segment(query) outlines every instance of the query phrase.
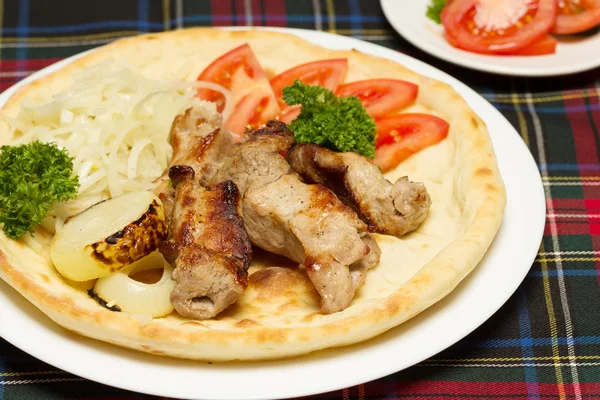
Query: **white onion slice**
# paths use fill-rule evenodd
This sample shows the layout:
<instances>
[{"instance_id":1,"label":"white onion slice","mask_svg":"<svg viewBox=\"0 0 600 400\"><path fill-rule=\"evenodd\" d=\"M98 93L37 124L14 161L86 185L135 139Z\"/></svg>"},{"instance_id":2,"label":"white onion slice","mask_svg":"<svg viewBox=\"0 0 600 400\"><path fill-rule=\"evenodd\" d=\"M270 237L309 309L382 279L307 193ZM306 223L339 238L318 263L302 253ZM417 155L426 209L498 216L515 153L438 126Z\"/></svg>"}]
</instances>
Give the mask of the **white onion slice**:
<instances>
[{"instance_id":1,"label":"white onion slice","mask_svg":"<svg viewBox=\"0 0 600 400\"><path fill-rule=\"evenodd\" d=\"M101 298L109 303L113 303L120 307L122 311L134 314L149 315L155 318L165 316L171 313L174 309L170 301L170 295L176 284L171 278L172 268L162 257L159 252L155 252L125 269L98 280L93 291ZM136 281L128 276L134 273L157 268L164 268L162 277L157 283L149 284Z\"/></svg>"},{"instance_id":2,"label":"white onion slice","mask_svg":"<svg viewBox=\"0 0 600 400\"><path fill-rule=\"evenodd\" d=\"M234 106L233 101L233 97L230 91L222 86L211 82L203 81L198 81L190 84L190 86L197 89L207 89L219 92L223 94L225 98L225 106L222 112L223 121L226 121L229 117L232 111Z\"/></svg>"}]
</instances>

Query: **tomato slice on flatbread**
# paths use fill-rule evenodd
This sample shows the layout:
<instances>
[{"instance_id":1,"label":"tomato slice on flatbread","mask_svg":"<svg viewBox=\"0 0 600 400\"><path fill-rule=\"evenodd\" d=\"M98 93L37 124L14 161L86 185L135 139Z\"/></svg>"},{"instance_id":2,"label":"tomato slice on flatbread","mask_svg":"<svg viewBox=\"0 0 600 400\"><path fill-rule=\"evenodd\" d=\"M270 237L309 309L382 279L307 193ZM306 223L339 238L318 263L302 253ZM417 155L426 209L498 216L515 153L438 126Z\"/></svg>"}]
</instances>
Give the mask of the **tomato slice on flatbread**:
<instances>
[{"instance_id":1,"label":"tomato slice on flatbread","mask_svg":"<svg viewBox=\"0 0 600 400\"><path fill-rule=\"evenodd\" d=\"M375 162L385 171L394 167L412 155L426 148L442 141L447 137L449 130L449 124L442 119L432 115L417 113L409 113L386 116L376 120L377 130L377 137Z\"/></svg>"},{"instance_id":2,"label":"tomato slice on flatbread","mask_svg":"<svg viewBox=\"0 0 600 400\"><path fill-rule=\"evenodd\" d=\"M301 107L299 106L293 106L287 108L281 112L281 113L278 117L279 120L287 124L289 124L293 121L300 115L301 111Z\"/></svg>"},{"instance_id":3,"label":"tomato slice on flatbread","mask_svg":"<svg viewBox=\"0 0 600 400\"><path fill-rule=\"evenodd\" d=\"M270 83L274 93L280 104L281 109L288 106L282 99L282 92L285 87L293 84L295 80L299 80L304 83L311 86L318 85L332 91L336 90L340 82L344 79L348 66L348 61L344 58L339 59L329 59L306 63L294 67L283 72L271 79Z\"/></svg>"},{"instance_id":4,"label":"tomato slice on flatbread","mask_svg":"<svg viewBox=\"0 0 600 400\"><path fill-rule=\"evenodd\" d=\"M296 79L310 86L318 85L332 91L335 91L344 78L348 68L348 61L344 58L339 59L330 59L320 60L299 65L289 69L272 78L270 82L273 91L281 109L280 120L289 124L300 114L300 106L288 106L282 99L282 94L284 87L292 85Z\"/></svg>"},{"instance_id":5,"label":"tomato slice on flatbread","mask_svg":"<svg viewBox=\"0 0 600 400\"><path fill-rule=\"evenodd\" d=\"M447 38L453 46L472 52L488 54L509 54L527 47L547 34L554 24L557 7L557 0L512 0L494 1L472 0L453 0L447 4L442 13L441 18Z\"/></svg>"},{"instance_id":6,"label":"tomato slice on flatbread","mask_svg":"<svg viewBox=\"0 0 600 400\"><path fill-rule=\"evenodd\" d=\"M552 32L558 34L570 34L584 32L600 24L600 0L562 0L558 2L558 12L555 24Z\"/></svg>"},{"instance_id":7,"label":"tomato slice on flatbread","mask_svg":"<svg viewBox=\"0 0 600 400\"><path fill-rule=\"evenodd\" d=\"M230 90L233 98L234 107L232 112L225 122L224 126L241 137L245 126L249 125L255 128L261 123L274 118L279 114L280 108L262 67L248 44L244 44L226 53L211 63L199 76L197 80L216 83ZM198 92L198 96L204 100L216 102L218 111L223 111L225 104L225 98L221 93L201 88ZM249 103L261 106L250 113L246 110ZM244 108L240 108L243 102Z\"/></svg>"},{"instance_id":8,"label":"tomato slice on flatbread","mask_svg":"<svg viewBox=\"0 0 600 400\"><path fill-rule=\"evenodd\" d=\"M391 113L399 111L411 103L417 98L418 92L418 86L412 83L405 81L393 79L372 79L348 83L340 86L336 93L339 96L357 96L360 100L369 115L375 118Z\"/></svg>"}]
</instances>

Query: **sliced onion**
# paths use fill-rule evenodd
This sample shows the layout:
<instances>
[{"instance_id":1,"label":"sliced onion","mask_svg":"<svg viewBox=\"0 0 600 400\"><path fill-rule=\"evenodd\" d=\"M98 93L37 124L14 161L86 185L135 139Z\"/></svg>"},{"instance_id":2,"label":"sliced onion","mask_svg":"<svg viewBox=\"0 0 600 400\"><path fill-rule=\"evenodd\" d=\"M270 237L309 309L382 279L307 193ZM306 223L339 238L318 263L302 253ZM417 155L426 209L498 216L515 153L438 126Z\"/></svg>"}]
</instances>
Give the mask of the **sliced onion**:
<instances>
[{"instance_id":1,"label":"sliced onion","mask_svg":"<svg viewBox=\"0 0 600 400\"><path fill-rule=\"evenodd\" d=\"M171 313L174 309L170 301L170 295L176 284L171 278L173 269L162 257L159 252L155 252L147 257L118 272L98 280L93 291L100 297L108 303L113 303L120 307L122 311L134 314L150 315L155 318L165 316ZM157 283L151 284L143 283L130 278L130 275L141 271L164 268L162 277Z\"/></svg>"},{"instance_id":2,"label":"sliced onion","mask_svg":"<svg viewBox=\"0 0 600 400\"><path fill-rule=\"evenodd\" d=\"M140 156L143 149L148 145L152 143L150 139L144 138L139 140L135 141L131 149L128 160L127 167L128 178L133 179L137 177L137 172L138 160Z\"/></svg>"},{"instance_id":3,"label":"sliced onion","mask_svg":"<svg viewBox=\"0 0 600 400\"><path fill-rule=\"evenodd\" d=\"M170 128L175 117L191 107L203 107L209 115L216 112L215 103L201 101L196 95L196 88L203 87L223 93L227 102L226 114L232 110L231 93L217 84L150 79L136 71L113 62L104 62L74 74L71 86L51 97L25 98L21 104L18 115L13 118L2 117L2 124L7 123L15 144L27 143L34 140L45 142L56 142L59 148L64 148L75 158L73 168L80 180L79 197L94 195L113 197L148 186L162 175L172 158L172 148L169 143ZM140 153L144 154L144 163L138 163ZM69 213L66 218L74 216Z\"/></svg>"},{"instance_id":4,"label":"sliced onion","mask_svg":"<svg viewBox=\"0 0 600 400\"><path fill-rule=\"evenodd\" d=\"M222 86L211 82L205 81L198 81L191 84L192 87L198 89L207 89L219 92L225 97L225 106L222 112L223 121L226 121L229 117L232 111L234 106L233 101L233 97L230 91Z\"/></svg>"},{"instance_id":5,"label":"sliced onion","mask_svg":"<svg viewBox=\"0 0 600 400\"><path fill-rule=\"evenodd\" d=\"M167 224L164 208L159 198L147 191L139 191L126 194L95 205L68 220L62 229L57 232L53 239L51 249L51 258L55 267L62 276L75 281L83 281L108 276L113 272L127 267L156 250L159 244L167 235Z\"/></svg>"}]
</instances>

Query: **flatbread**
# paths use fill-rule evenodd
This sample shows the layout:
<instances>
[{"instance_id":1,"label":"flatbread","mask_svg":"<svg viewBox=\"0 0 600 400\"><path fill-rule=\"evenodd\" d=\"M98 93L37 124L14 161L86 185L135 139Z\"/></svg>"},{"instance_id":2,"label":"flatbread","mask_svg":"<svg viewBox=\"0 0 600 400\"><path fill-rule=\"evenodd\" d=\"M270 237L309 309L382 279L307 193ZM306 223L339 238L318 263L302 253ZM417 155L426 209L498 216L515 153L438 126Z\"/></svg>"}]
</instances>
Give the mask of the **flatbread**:
<instances>
[{"instance_id":1,"label":"flatbread","mask_svg":"<svg viewBox=\"0 0 600 400\"><path fill-rule=\"evenodd\" d=\"M418 230L400 239L376 235L382 251L381 263L368 273L365 286L358 291L350 307L339 313L324 315L319 312L319 297L303 271L284 259L258 252L251 267L248 289L238 302L213 320L199 321L188 320L175 314L147 322L123 312L112 312L102 307L83 290L66 282L54 269L48 257L35 252L21 242L10 240L0 232L0 277L61 326L85 336L150 353L210 361L274 359L299 355L330 347L349 345L374 337L415 316L450 293L475 267L488 249L501 223L505 207L506 195L486 126L457 92L448 85L419 75L394 62L355 51L336 51L317 46L291 35L257 30L237 31L197 28L123 39L102 47L65 67L24 87L8 101L3 110L10 115L15 115L23 97L46 98L68 86L72 73L110 58L126 61L131 67L152 78L177 78L192 80L213 60L227 51L244 43L250 44L269 77L296 65L319 59L347 57L350 65L345 82L371 78L393 78L406 80L419 84L419 94L416 104L406 111L420 111L437 115L447 120L451 127L448 139L408 159L385 176L392 181L404 175L425 183L433 202L428 218ZM10 141L4 126L0 132L0 145Z\"/></svg>"}]
</instances>

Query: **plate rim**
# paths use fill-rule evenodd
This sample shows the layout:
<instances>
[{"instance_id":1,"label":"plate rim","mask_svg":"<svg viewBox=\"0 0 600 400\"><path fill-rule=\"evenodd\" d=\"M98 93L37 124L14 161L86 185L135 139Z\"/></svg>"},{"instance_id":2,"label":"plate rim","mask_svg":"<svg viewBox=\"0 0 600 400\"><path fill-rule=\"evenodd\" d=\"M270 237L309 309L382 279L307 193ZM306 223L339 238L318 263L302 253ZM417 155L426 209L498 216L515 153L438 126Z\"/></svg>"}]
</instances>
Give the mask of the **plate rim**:
<instances>
[{"instance_id":1,"label":"plate rim","mask_svg":"<svg viewBox=\"0 0 600 400\"><path fill-rule=\"evenodd\" d=\"M460 57L453 57L451 54L444 51L438 53L439 48L426 42L421 42L415 36L405 33L409 30L402 29L402 25L393 16L391 8L393 5L402 0L379 0L381 8L387 21L396 33L416 47L432 56L455 65L465 68L493 74L521 77L534 77L565 76L587 71L600 67L600 59L595 62L591 59L586 62L560 68L537 69L522 67L508 67L501 65L496 65L483 61L466 60L462 62ZM551 59L548 63L551 67ZM468 53L472 55L476 53Z\"/></svg>"},{"instance_id":2,"label":"plate rim","mask_svg":"<svg viewBox=\"0 0 600 400\"><path fill-rule=\"evenodd\" d=\"M518 278L513 280L513 284L484 314L454 335L451 340L439 341L407 364L399 367L390 362L387 368L373 368L369 371L362 371L361 376L351 379L337 379L335 383L330 383L308 389L264 392L251 395L212 397L222 399L273 399L313 395L341 389L375 380L407 368L440 352L463 338L489 319L512 295L523 281L533 262L543 235L546 207L541 176L533 158L525 144L520 141L521 150L527 150L526 162L530 164L530 172L535 175L536 197L542 201L537 205L544 212L538 212L538 228L533 241L535 249L526 260L525 265ZM400 63L407 62L413 66L409 69L419 69L419 73L426 75L421 69L434 73L435 77L453 86L464 98L467 93L479 104L478 108L487 109L477 111L478 115L484 112L489 115L486 119L501 118L517 137L518 133L506 118L480 95L463 83L446 73L413 57L398 53L389 48L356 39L319 31L291 28L251 27L220 27L219 29L244 30L257 29L294 34L306 40L312 41L305 36L321 37L327 42L336 39L366 53L385 53L394 61ZM149 391L140 386L131 385L127 382L107 382L107 380L89 373L81 373L74 370L77 364L64 366L67 361L53 359L43 354L34 354L27 351L27 345L19 346L19 335L10 336L0 325L0 336L16 347L49 364L78 376L113 387L149 394L192 399L207 398L201 394L176 392L165 389L161 391ZM55 70L94 50L92 49L67 58L38 71L9 88L0 95L1 106L18 88ZM498 236L502 234L502 226L491 246L498 241ZM453 292L461 290L462 282ZM118 346L110 346L119 351ZM261 364L271 364L270 360ZM508 197L507 204L511 201ZM421 318L417 316L413 320Z\"/></svg>"}]
</instances>

